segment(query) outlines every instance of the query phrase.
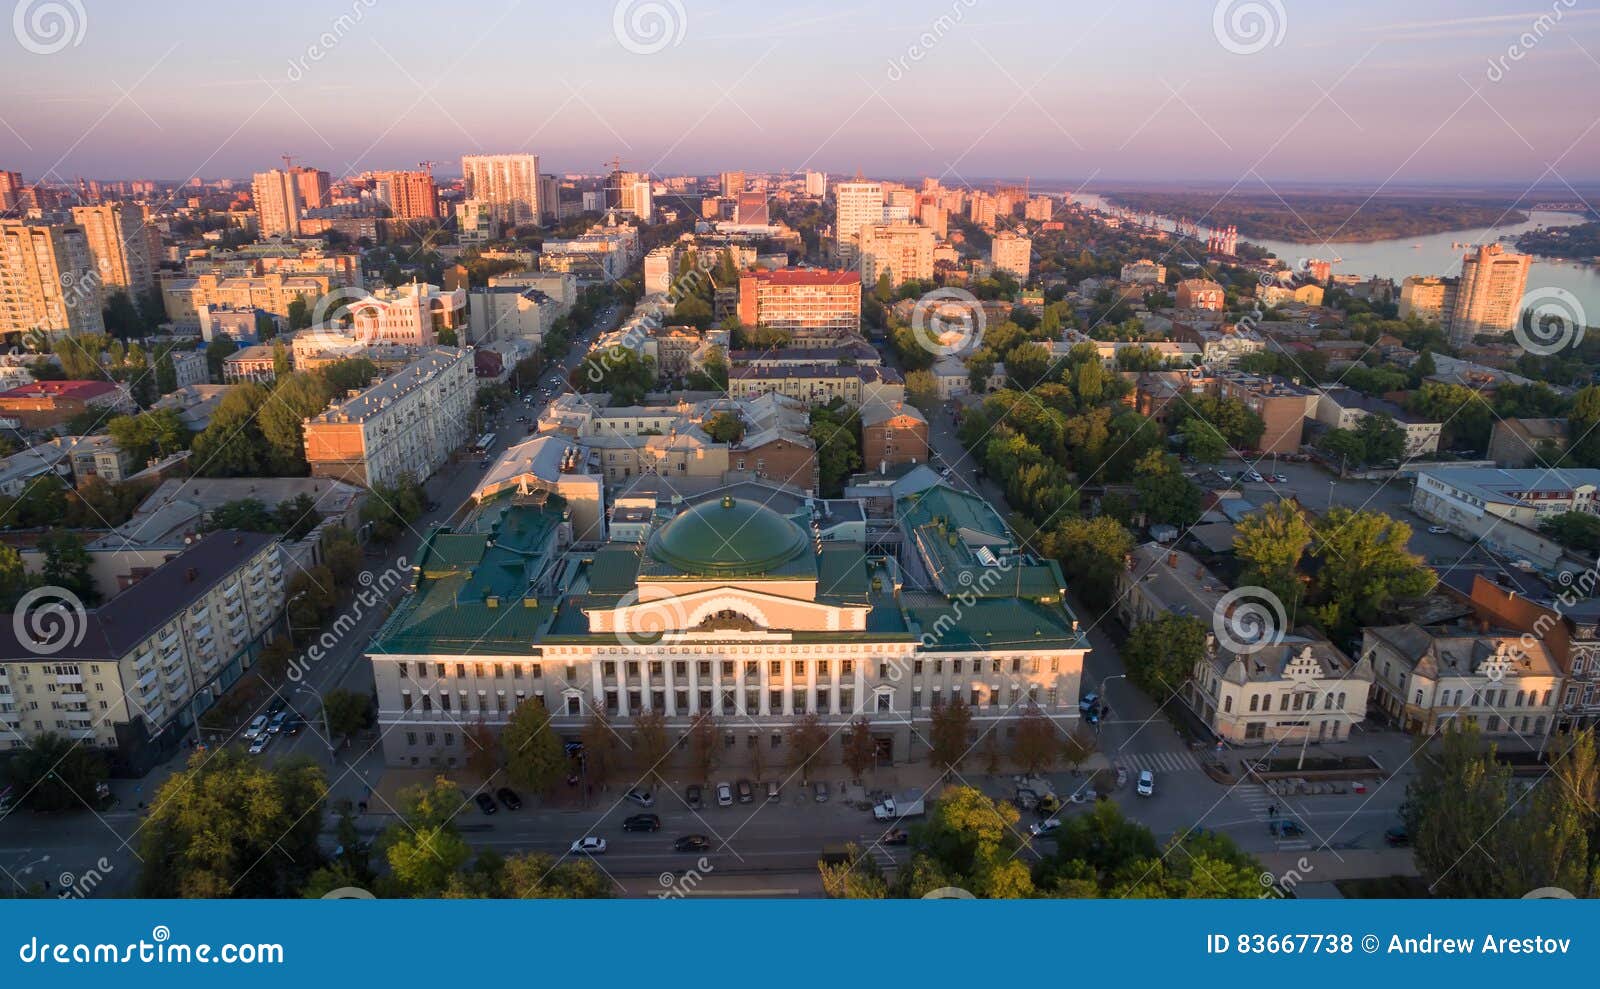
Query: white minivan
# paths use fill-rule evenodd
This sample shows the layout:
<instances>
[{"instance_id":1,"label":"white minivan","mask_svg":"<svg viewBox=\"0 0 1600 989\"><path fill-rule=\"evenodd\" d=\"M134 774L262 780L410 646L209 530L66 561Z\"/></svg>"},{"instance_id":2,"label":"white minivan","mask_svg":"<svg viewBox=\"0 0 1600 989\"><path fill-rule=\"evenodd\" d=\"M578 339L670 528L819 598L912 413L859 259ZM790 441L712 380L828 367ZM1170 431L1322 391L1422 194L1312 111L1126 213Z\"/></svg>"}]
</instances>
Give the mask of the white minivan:
<instances>
[{"instance_id":1,"label":"white minivan","mask_svg":"<svg viewBox=\"0 0 1600 989\"><path fill-rule=\"evenodd\" d=\"M266 715L257 715L243 733L243 738L252 740L265 733L265 731L269 723L269 717Z\"/></svg>"}]
</instances>

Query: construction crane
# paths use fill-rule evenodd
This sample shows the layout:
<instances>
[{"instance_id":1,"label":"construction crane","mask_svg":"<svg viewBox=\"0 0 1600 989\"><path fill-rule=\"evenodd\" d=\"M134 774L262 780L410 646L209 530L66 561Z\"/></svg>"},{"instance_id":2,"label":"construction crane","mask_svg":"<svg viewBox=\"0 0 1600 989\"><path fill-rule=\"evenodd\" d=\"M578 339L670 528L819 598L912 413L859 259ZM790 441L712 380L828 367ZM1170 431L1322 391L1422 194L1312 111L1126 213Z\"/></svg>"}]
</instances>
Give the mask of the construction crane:
<instances>
[{"instance_id":1,"label":"construction crane","mask_svg":"<svg viewBox=\"0 0 1600 989\"><path fill-rule=\"evenodd\" d=\"M285 171L292 170L292 163L295 157L298 157L293 153L284 153L280 155L280 157L284 164Z\"/></svg>"},{"instance_id":2,"label":"construction crane","mask_svg":"<svg viewBox=\"0 0 1600 989\"><path fill-rule=\"evenodd\" d=\"M438 163L434 160L425 160L419 162L418 165L424 170L426 175L431 179L432 177L432 167Z\"/></svg>"}]
</instances>

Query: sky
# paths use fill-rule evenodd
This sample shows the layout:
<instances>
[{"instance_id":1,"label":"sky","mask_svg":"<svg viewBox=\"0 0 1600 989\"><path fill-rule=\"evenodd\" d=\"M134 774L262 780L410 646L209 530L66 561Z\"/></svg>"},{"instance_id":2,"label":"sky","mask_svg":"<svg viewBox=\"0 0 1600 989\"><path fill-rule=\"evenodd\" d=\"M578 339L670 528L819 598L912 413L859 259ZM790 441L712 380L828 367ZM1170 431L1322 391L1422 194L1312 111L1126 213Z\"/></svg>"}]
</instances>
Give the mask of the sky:
<instances>
[{"instance_id":1,"label":"sky","mask_svg":"<svg viewBox=\"0 0 1600 989\"><path fill-rule=\"evenodd\" d=\"M1476 183L1583 187L1600 176L1600 4L1584 0L1405 2L1269 0L950 0L755 4L725 0L457 0L283 0L255 4L169 0L11 0L12 32L0 31L0 162L28 179L241 177L278 164L282 153L341 175L435 160L439 175L457 175L463 152L537 152L543 171L594 173L616 155L627 169L666 174L803 168L886 177L943 176L949 185L995 176L1094 184L1134 181L1391 184Z\"/></svg>"}]
</instances>

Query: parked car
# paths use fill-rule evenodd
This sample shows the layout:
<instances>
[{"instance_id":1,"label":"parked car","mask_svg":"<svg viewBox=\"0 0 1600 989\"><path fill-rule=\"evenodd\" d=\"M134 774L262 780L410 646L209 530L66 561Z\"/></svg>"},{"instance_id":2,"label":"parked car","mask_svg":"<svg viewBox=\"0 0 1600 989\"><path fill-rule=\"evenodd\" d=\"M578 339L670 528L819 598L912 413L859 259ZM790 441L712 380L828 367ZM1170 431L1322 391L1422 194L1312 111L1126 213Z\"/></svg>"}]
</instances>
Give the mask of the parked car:
<instances>
[{"instance_id":1,"label":"parked car","mask_svg":"<svg viewBox=\"0 0 1600 989\"><path fill-rule=\"evenodd\" d=\"M690 809L699 810L702 806L702 790L699 784L691 784L686 788L685 795L685 802Z\"/></svg>"},{"instance_id":2,"label":"parked car","mask_svg":"<svg viewBox=\"0 0 1600 989\"><path fill-rule=\"evenodd\" d=\"M1437 535L1444 534L1448 534L1449 530L1447 527L1438 525L1431 525L1427 527L1427 533Z\"/></svg>"},{"instance_id":3,"label":"parked car","mask_svg":"<svg viewBox=\"0 0 1600 989\"><path fill-rule=\"evenodd\" d=\"M268 724L266 731L271 734L276 734L280 733L291 716L291 712L286 709L281 711L274 715Z\"/></svg>"},{"instance_id":4,"label":"parked car","mask_svg":"<svg viewBox=\"0 0 1600 989\"><path fill-rule=\"evenodd\" d=\"M1153 796L1154 788L1154 774L1149 770L1142 770L1139 775L1136 786L1136 791L1139 796L1147 797Z\"/></svg>"},{"instance_id":5,"label":"parked car","mask_svg":"<svg viewBox=\"0 0 1600 989\"><path fill-rule=\"evenodd\" d=\"M648 808L653 806L655 802L653 795L649 791L636 788L632 788L625 794L625 798L639 806Z\"/></svg>"},{"instance_id":6,"label":"parked car","mask_svg":"<svg viewBox=\"0 0 1600 989\"><path fill-rule=\"evenodd\" d=\"M1031 825L1029 829L1031 834L1036 837L1046 836L1054 833L1060 828L1061 824L1060 819L1051 817Z\"/></svg>"},{"instance_id":7,"label":"parked car","mask_svg":"<svg viewBox=\"0 0 1600 989\"><path fill-rule=\"evenodd\" d=\"M673 842L674 851L699 851L708 850L711 846L710 838L702 834L692 834L679 837Z\"/></svg>"},{"instance_id":8,"label":"parked car","mask_svg":"<svg viewBox=\"0 0 1600 989\"><path fill-rule=\"evenodd\" d=\"M659 830L661 826L661 821L658 815L652 814L638 814L627 817L623 823L623 831L628 832L640 831L651 832Z\"/></svg>"},{"instance_id":9,"label":"parked car","mask_svg":"<svg viewBox=\"0 0 1600 989\"><path fill-rule=\"evenodd\" d=\"M1258 471L1250 470L1245 475L1245 480L1254 483L1259 483L1263 481L1263 477Z\"/></svg>"},{"instance_id":10,"label":"parked car","mask_svg":"<svg viewBox=\"0 0 1600 989\"><path fill-rule=\"evenodd\" d=\"M814 801L818 803L822 803L827 802L829 796L827 782L819 780L813 784Z\"/></svg>"},{"instance_id":11,"label":"parked car","mask_svg":"<svg viewBox=\"0 0 1600 989\"><path fill-rule=\"evenodd\" d=\"M1409 834L1405 825L1401 824L1387 829L1384 835L1385 842L1391 847L1405 847L1409 845Z\"/></svg>"},{"instance_id":12,"label":"parked car","mask_svg":"<svg viewBox=\"0 0 1600 989\"><path fill-rule=\"evenodd\" d=\"M1294 820L1285 819L1269 822L1269 833L1279 837L1296 837L1304 834L1304 828Z\"/></svg>"},{"instance_id":13,"label":"parked car","mask_svg":"<svg viewBox=\"0 0 1600 989\"><path fill-rule=\"evenodd\" d=\"M514 791L507 787L501 787L496 792L496 796L503 805L509 810L519 810L522 805L520 798Z\"/></svg>"},{"instance_id":14,"label":"parked car","mask_svg":"<svg viewBox=\"0 0 1600 989\"><path fill-rule=\"evenodd\" d=\"M280 697L276 697L268 706L266 713L269 717L277 714L287 707L287 701Z\"/></svg>"},{"instance_id":15,"label":"parked car","mask_svg":"<svg viewBox=\"0 0 1600 989\"><path fill-rule=\"evenodd\" d=\"M780 786L778 782L774 780L766 782L766 798L768 802L778 802L780 799Z\"/></svg>"},{"instance_id":16,"label":"parked car","mask_svg":"<svg viewBox=\"0 0 1600 989\"><path fill-rule=\"evenodd\" d=\"M573 842L569 850L569 854L582 854L591 855L604 854L607 849L607 843L604 838L589 836Z\"/></svg>"},{"instance_id":17,"label":"parked car","mask_svg":"<svg viewBox=\"0 0 1600 989\"><path fill-rule=\"evenodd\" d=\"M909 838L909 833L902 829L892 829L884 834L880 840L880 843L887 846L895 846L908 844Z\"/></svg>"},{"instance_id":18,"label":"parked car","mask_svg":"<svg viewBox=\"0 0 1600 989\"><path fill-rule=\"evenodd\" d=\"M254 740L248 750L250 754L255 755L262 754L271 742L272 737L269 733L262 732Z\"/></svg>"},{"instance_id":19,"label":"parked car","mask_svg":"<svg viewBox=\"0 0 1600 989\"><path fill-rule=\"evenodd\" d=\"M257 715L246 728L243 733L244 739L255 739L258 735L264 734L269 722L269 717L266 715Z\"/></svg>"},{"instance_id":20,"label":"parked car","mask_svg":"<svg viewBox=\"0 0 1600 989\"><path fill-rule=\"evenodd\" d=\"M737 798L739 803L749 803L753 801L753 789L750 781L742 779L736 783Z\"/></svg>"},{"instance_id":21,"label":"parked car","mask_svg":"<svg viewBox=\"0 0 1600 989\"><path fill-rule=\"evenodd\" d=\"M482 813L486 815L492 815L496 813L498 808L492 797L486 793L480 792L474 795L474 801L477 805Z\"/></svg>"},{"instance_id":22,"label":"parked car","mask_svg":"<svg viewBox=\"0 0 1600 989\"><path fill-rule=\"evenodd\" d=\"M1277 473L1272 475L1271 479L1274 484L1286 484L1289 480L1286 474Z\"/></svg>"},{"instance_id":23,"label":"parked car","mask_svg":"<svg viewBox=\"0 0 1600 989\"><path fill-rule=\"evenodd\" d=\"M726 782L719 782L716 786L716 797L717 805L722 807L732 806L734 799L731 785Z\"/></svg>"},{"instance_id":24,"label":"parked car","mask_svg":"<svg viewBox=\"0 0 1600 989\"><path fill-rule=\"evenodd\" d=\"M305 720L296 714L287 719L282 728L282 733L292 736L297 735L305 726Z\"/></svg>"}]
</instances>

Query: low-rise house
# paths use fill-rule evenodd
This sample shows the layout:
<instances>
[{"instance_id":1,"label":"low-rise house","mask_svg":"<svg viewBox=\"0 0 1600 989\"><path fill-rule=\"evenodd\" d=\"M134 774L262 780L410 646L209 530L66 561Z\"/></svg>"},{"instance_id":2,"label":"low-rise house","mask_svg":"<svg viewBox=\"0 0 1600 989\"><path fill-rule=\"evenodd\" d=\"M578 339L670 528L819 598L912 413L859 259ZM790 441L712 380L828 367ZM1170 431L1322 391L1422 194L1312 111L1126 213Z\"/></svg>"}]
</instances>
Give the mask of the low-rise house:
<instances>
[{"instance_id":1,"label":"low-rise house","mask_svg":"<svg viewBox=\"0 0 1600 989\"><path fill-rule=\"evenodd\" d=\"M927 462L929 454L929 425L925 416L914 406L908 403L891 403L872 401L863 406L860 415L863 444L863 464L875 467Z\"/></svg>"},{"instance_id":2,"label":"low-rise house","mask_svg":"<svg viewBox=\"0 0 1600 989\"><path fill-rule=\"evenodd\" d=\"M1567 419L1547 418L1514 418L1510 419L1496 419L1486 454L1499 468L1526 468L1541 464L1555 464L1568 446L1570 425Z\"/></svg>"},{"instance_id":3,"label":"low-rise house","mask_svg":"<svg viewBox=\"0 0 1600 989\"><path fill-rule=\"evenodd\" d=\"M44 380L0 392L0 417L16 420L23 428L49 429L58 426L86 411L95 410L108 416L121 412L132 413L136 407L126 387L109 381L93 380Z\"/></svg>"},{"instance_id":4,"label":"low-rise house","mask_svg":"<svg viewBox=\"0 0 1600 989\"><path fill-rule=\"evenodd\" d=\"M1317 420L1333 428L1349 430L1355 428L1367 415L1375 415L1390 419L1406 433L1403 458L1410 459L1437 451L1443 425L1412 414L1393 402L1343 387L1321 388L1316 411Z\"/></svg>"},{"instance_id":5,"label":"low-rise house","mask_svg":"<svg viewBox=\"0 0 1600 989\"><path fill-rule=\"evenodd\" d=\"M1234 744L1267 744L1341 741L1348 738L1353 727L1364 721L1374 671L1365 656L1354 661L1323 638L1290 634L1243 648L1232 648L1215 637L1209 637L1207 655L1198 662L1187 689L1192 707L1220 738Z\"/></svg>"},{"instance_id":6,"label":"low-rise house","mask_svg":"<svg viewBox=\"0 0 1600 989\"><path fill-rule=\"evenodd\" d=\"M1362 656L1374 669L1375 700L1404 731L1427 735L1451 729L1461 722L1473 723L1486 735L1512 736L1536 746L1549 733L1563 679L1547 644L1512 631L1426 626L1408 624L1363 629Z\"/></svg>"}]
</instances>

